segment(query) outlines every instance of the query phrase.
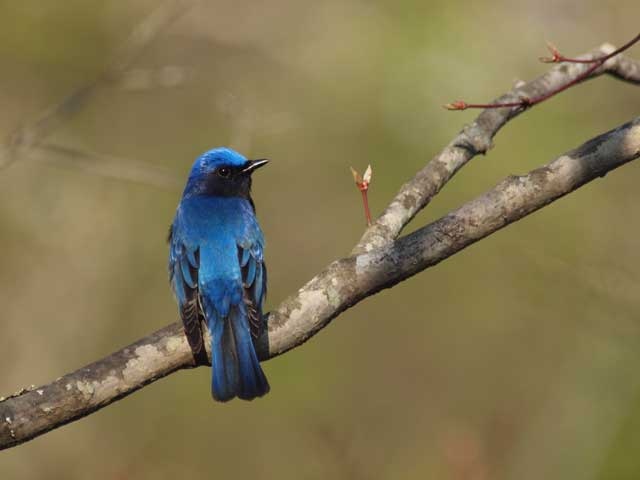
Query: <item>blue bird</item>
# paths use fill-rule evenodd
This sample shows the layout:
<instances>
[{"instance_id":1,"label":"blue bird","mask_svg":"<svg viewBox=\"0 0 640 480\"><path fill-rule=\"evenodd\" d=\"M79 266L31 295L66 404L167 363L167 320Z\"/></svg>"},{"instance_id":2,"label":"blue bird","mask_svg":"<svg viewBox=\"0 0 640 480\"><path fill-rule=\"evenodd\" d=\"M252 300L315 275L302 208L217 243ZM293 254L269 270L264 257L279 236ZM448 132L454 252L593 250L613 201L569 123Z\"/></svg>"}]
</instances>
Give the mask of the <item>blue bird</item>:
<instances>
[{"instance_id":1,"label":"blue bird","mask_svg":"<svg viewBox=\"0 0 640 480\"><path fill-rule=\"evenodd\" d=\"M265 395L269 390L269 385L259 363L254 344L264 329L263 304L266 293L267 276L263 256L264 238L256 218L251 192L251 173L268 163L267 159L251 160L228 148L216 148L201 155L193 165L169 233L169 279L178 304L186 335L197 363L208 363L201 322L205 322L211 334L212 395L215 400L227 401L235 397L248 400Z\"/></svg>"}]
</instances>

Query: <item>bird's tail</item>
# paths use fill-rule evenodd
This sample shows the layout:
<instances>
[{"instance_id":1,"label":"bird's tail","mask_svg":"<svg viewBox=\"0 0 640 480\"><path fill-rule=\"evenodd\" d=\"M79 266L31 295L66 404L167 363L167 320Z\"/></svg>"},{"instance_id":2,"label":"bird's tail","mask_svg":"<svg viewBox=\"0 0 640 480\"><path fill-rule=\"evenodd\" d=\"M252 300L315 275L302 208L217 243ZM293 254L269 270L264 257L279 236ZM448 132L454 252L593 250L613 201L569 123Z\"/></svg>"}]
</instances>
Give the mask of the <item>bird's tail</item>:
<instances>
[{"instance_id":1,"label":"bird's tail","mask_svg":"<svg viewBox=\"0 0 640 480\"><path fill-rule=\"evenodd\" d=\"M210 327L212 338L211 350L212 354L212 395L215 400L222 401L227 401L237 396L242 399L248 400L265 395L270 389L268 382L261 368L251 336L245 306L241 303L231 307L229 313L225 318L210 318Z\"/></svg>"}]
</instances>

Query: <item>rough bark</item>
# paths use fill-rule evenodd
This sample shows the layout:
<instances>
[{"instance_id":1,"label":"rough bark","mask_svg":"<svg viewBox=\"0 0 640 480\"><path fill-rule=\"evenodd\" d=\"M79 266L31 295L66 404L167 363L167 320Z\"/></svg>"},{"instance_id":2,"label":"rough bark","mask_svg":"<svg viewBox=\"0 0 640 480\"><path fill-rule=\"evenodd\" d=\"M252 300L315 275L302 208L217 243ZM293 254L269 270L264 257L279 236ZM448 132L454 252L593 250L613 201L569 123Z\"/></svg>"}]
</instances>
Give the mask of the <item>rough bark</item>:
<instances>
[{"instance_id":1,"label":"rough bark","mask_svg":"<svg viewBox=\"0 0 640 480\"><path fill-rule=\"evenodd\" d=\"M494 136L503 125L523 110L515 108L484 111L412 180L406 184L375 224L367 230L352 256L335 261L269 314L268 332L259 339L259 354L264 361L302 344L346 309L382 289L390 287L443 260L479 240L616 168L640 156L640 117L592 140L527 175L509 177L488 192L442 218L400 239L396 239L403 227L413 218L462 166L477 154L486 152ZM109 356L41 387L30 387L0 400L0 449L12 447L60 426L85 416L177 370L193 367L192 356L180 325L175 323ZM563 63L538 79L520 86L499 99L503 101L517 99L517 95L541 94L580 73L581 65ZM640 83L638 62L615 56L593 75L609 73L632 83ZM591 55L606 53L612 47L604 46Z\"/></svg>"},{"instance_id":2,"label":"rough bark","mask_svg":"<svg viewBox=\"0 0 640 480\"><path fill-rule=\"evenodd\" d=\"M260 340L260 357L265 360L299 346L346 309L382 289L390 287L443 260L479 240L616 168L640 156L640 117L624 125L597 137L546 165L523 176L511 176L486 193L435 222L384 247L333 262L269 315L268 331ZM180 325L173 324L105 358L42 387L29 389L0 401L0 449L10 447L89 414L176 370L193 367L193 358Z\"/></svg>"},{"instance_id":3,"label":"rough bark","mask_svg":"<svg viewBox=\"0 0 640 480\"><path fill-rule=\"evenodd\" d=\"M519 107L491 109L483 110L472 123L464 127L460 133L420 171L409 181L405 183L377 220L365 232L352 253L367 251L387 244L395 239L419 211L423 209L442 188L463 166L477 155L486 153L492 146L493 138L506 123L526 110ZM495 99L492 103L518 102L521 98L533 98L540 97L578 77L589 68L591 64L575 63L563 63L557 65L541 76L529 82L523 82L505 94ZM588 78L592 79L606 73L631 83L640 85L640 62L618 55L608 60ZM581 59L593 59L613 52L616 48L609 44L605 44L590 53L580 56Z\"/></svg>"}]
</instances>

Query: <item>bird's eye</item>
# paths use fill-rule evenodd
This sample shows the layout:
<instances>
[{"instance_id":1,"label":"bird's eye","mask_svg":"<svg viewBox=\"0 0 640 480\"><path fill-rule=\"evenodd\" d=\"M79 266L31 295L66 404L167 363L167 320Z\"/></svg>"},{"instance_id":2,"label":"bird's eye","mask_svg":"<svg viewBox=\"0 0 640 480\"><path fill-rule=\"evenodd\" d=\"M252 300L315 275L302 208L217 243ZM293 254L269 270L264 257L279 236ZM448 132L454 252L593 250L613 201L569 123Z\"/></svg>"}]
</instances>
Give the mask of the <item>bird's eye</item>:
<instances>
[{"instance_id":1,"label":"bird's eye","mask_svg":"<svg viewBox=\"0 0 640 480\"><path fill-rule=\"evenodd\" d=\"M221 167L217 169L217 175L223 178L228 178L231 172L230 168L226 167Z\"/></svg>"}]
</instances>

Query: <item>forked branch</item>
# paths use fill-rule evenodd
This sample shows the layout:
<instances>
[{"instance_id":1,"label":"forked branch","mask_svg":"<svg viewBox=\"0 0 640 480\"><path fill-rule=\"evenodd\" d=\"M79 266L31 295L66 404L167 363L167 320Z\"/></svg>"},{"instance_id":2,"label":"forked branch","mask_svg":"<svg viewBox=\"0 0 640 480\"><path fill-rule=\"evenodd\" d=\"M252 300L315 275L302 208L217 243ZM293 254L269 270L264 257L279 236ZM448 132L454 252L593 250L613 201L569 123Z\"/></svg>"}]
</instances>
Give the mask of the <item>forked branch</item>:
<instances>
[{"instance_id":1,"label":"forked branch","mask_svg":"<svg viewBox=\"0 0 640 480\"><path fill-rule=\"evenodd\" d=\"M259 340L258 351L263 360L279 355L302 344L346 309L384 288L388 288L445 259L477 241L626 163L640 157L640 117L592 140L527 175L509 177L488 192L435 222L397 240L402 229L428 202L461 167L477 154L486 152L496 132L520 111L515 108L485 111L409 182L403 186L386 210L366 232L352 256L335 261L269 314L267 331ZM60 426L83 417L177 370L194 367L191 353L180 325L174 323L105 358L38 388L30 388L0 400L0 449L12 447ZM522 91L537 93L546 91L580 73L571 69L560 70L556 67L545 75L505 95L502 99L512 98ZM608 72L620 76L620 56L615 63L602 65L592 75ZM637 63L626 59L627 64L637 68Z\"/></svg>"},{"instance_id":2,"label":"forked branch","mask_svg":"<svg viewBox=\"0 0 640 480\"><path fill-rule=\"evenodd\" d=\"M470 103L460 100L445 105L445 108L452 110L465 110L470 108L481 109L510 108L516 107L524 109L536 105L581 82L590 76L610 59L618 55L628 49L640 40L640 32L635 37L622 46L608 53L595 56L587 56L583 58L571 58L563 56L554 45L548 43L548 47L551 53L552 57L540 57L540 61L544 63L568 63L589 65L578 75L553 89L535 97L522 96L518 101L502 102L498 102L486 104Z\"/></svg>"}]
</instances>

